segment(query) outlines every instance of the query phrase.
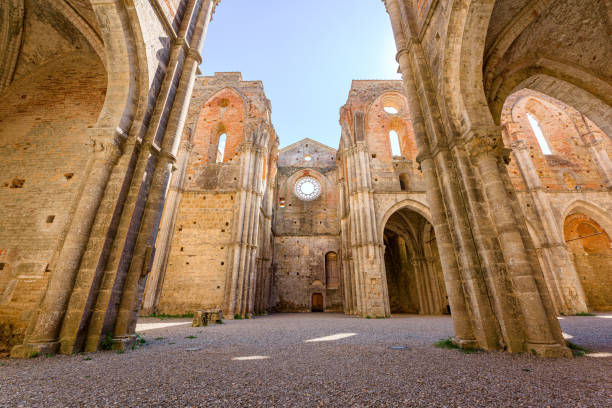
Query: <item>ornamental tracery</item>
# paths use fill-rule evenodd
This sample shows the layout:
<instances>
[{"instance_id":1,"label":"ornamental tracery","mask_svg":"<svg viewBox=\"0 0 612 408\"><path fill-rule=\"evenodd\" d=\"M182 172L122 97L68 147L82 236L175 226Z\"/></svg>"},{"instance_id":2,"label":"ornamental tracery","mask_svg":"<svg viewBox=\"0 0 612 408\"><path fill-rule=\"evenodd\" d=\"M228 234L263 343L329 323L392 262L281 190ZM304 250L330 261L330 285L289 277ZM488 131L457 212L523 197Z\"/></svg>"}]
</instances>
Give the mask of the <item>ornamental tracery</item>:
<instances>
[{"instance_id":1,"label":"ornamental tracery","mask_svg":"<svg viewBox=\"0 0 612 408\"><path fill-rule=\"evenodd\" d=\"M320 196L321 192L321 187L319 182L314 178L310 176L306 176L297 180L295 184L294 191L296 196L300 199L304 201L312 201L316 199Z\"/></svg>"}]
</instances>

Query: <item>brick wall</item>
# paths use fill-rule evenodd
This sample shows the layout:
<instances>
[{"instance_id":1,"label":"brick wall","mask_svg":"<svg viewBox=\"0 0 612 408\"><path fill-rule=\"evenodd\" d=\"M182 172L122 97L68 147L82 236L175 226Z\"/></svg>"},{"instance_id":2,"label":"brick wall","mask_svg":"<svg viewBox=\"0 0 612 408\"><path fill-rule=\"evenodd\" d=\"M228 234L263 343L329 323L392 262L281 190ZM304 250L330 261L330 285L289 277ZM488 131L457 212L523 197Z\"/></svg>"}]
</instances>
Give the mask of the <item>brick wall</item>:
<instances>
[{"instance_id":1,"label":"brick wall","mask_svg":"<svg viewBox=\"0 0 612 408\"><path fill-rule=\"evenodd\" d=\"M191 313L197 309L221 307L223 303L230 242L232 238L231 232L235 201L235 193L192 192L183 193L176 224L159 307L159 313L178 314Z\"/></svg>"},{"instance_id":2,"label":"brick wall","mask_svg":"<svg viewBox=\"0 0 612 408\"><path fill-rule=\"evenodd\" d=\"M0 251L5 254L1 262L5 264L0 272L0 320L14 326L14 332L21 336L32 311L42 295L48 279L54 268L54 259L78 195L91 151L87 129L95 123L104 101L106 89L106 72L96 56L88 53L72 53L12 85L0 101L0 154L3 158L1 162L0 201L3 216L0 220ZM8 345L0 343L0 351ZM9 341L15 343L16 337Z\"/></svg>"},{"instance_id":3,"label":"brick wall","mask_svg":"<svg viewBox=\"0 0 612 408\"><path fill-rule=\"evenodd\" d=\"M589 307L595 310L608 311L612 310L612 275L609 270L612 263L612 250L610 237L599 224L584 214L576 213L566 218L564 225L564 235L573 258Z\"/></svg>"}]
</instances>

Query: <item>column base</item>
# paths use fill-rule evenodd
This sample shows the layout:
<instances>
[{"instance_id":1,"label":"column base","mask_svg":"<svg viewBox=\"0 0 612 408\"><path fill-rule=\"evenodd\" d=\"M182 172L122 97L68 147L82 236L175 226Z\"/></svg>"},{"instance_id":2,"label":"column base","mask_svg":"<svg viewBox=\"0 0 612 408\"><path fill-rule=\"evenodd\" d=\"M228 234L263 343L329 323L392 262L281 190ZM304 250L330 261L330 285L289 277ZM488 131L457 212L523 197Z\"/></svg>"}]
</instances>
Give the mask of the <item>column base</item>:
<instances>
[{"instance_id":1,"label":"column base","mask_svg":"<svg viewBox=\"0 0 612 408\"><path fill-rule=\"evenodd\" d=\"M134 335L129 335L127 336L118 338L114 338L113 341L114 342L112 348L114 350L121 350L123 351L131 349L134 345L136 341L136 336Z\"/></svg>"},{"instance_id":2,"label":"column base","mask_svg":"<svg viewBox=\"0 0 612 408\"><path fill-rule=\"evenodd\" d=\"M10 357L15 358L33 358L37 357L41 355L52 354L56 354L59 348L59 342L49 342L47 343L28 343L14 346L11 350Z\"/></svg>"},{"instance_id":3,"label":"column base","mask_svg":"<svg viewBox=\"0 0 612 408\"><path fill-rule=\"evenodd\" d=\"M527 350L532 353L539 356L547 358L573 358L573 354L569 348L558 344L543 344L531 343L527 342L526 345Z\"/></svg>"},{"instance_id":4,"label":"column base","mask_svg":"<svg viewBox=\"0 0 612 408\"><path fill-rule=\"evenodd\" d=\"M462 349L477 349L480 347L479 346L478 342L474 339L464 339L456 337L455 336L452 340L453 344L454 343Z\"/></svg>"},{"instance_id":5,"label":"column base","mask_svg":"<svg viewBox=\"0 0 612 408\"><path fill-rule=\"evenodd\" d=\"M59 352L62 354L69 355L74 354L80 351L80 347L78 347L76 339L72 339L74 340L62 340L60 343Z\"/></svg>"}]
</instances>

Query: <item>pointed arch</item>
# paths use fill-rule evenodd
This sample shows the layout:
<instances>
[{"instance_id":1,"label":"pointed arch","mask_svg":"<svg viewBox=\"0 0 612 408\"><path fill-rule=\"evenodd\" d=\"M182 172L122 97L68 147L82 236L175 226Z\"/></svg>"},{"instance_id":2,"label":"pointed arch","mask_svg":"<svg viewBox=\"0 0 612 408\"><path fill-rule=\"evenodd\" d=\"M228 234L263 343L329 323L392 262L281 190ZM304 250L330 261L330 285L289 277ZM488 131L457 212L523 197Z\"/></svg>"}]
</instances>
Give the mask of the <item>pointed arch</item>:
<instances>
[{"instance_id":1,"label":"pointed arch","mask_svg":"<svg viewBox=\"0 0 612 408\"><path fill-rule=\"evenodd\" d=\"M405 96L395 89L391 89L383 92L367 104L365 108L365 125L368 130L366 133L366 141L371 151L376 152L378 160L391 161L395 157L400 156L411 158L416 157L417 152L408 104ZM392 108L392 111L387 112L387 108Z\"/></svg>"},{"instance_id":2,"label":"pointed arch","mask_svg":"<svg viewBox=\"0 0 612 408\"><path fill-rule=\"evenodd\" d=\"M412 199L407 199L396 203L389 208L384 214L379 223L378 230L378 235L380 242L383 242L384 232L385 227L389 219L394 213L403 208L409 209L417 213L425 218L425 220L431 223L431 214L429 208L426 204L420 202Z\"/></svg>"},{"instance_id":3,"label":"pointed arch","mask_svg":"<svg viewBox=\"0 0 612 408\"><path fill-rule=\"evenodd\" d=\"M509 95L519 90L527 88L548 95L581 112L596 124L612 141L612 85L607 82L576 66L569 67L562 63L544 58L534 61L524 61L519 65L511 67L502 80L498 79L496 83L496 88L490 90L488 97L492 114L497 124L501 119L503 106Z\"/></svg>"},{"instance_id":4,"label":"pointed arch","mask_svg":"<svg viewBox=\"0 0 612 408\"><path fill-rule=\"evenodd\" d=\"M234 88L228 86L215 91L206 99L198 113L193 134L193 151L195 155L203 158L206 163L218 163L217 159L221 136L225 134L225 142L223 152L223 162L228 162L234 158L240 145L244 139L245 135L248 104L243 94Z\"/></svg>"},{"instance_id":5,"label":"pointed arch","mask_svg":"<svg viewBox=\"0 0 612 408\"><path fill-rule=\"evenodd\" d=\"M563 211L560 220L560 231L563 231L565 221L568 216L578 213L583 214L591 218L596 222L612 237L612 216L610 216L610 210L607 211L594 204L578 199L568 204Z\"/></svg>"}]
</instances>

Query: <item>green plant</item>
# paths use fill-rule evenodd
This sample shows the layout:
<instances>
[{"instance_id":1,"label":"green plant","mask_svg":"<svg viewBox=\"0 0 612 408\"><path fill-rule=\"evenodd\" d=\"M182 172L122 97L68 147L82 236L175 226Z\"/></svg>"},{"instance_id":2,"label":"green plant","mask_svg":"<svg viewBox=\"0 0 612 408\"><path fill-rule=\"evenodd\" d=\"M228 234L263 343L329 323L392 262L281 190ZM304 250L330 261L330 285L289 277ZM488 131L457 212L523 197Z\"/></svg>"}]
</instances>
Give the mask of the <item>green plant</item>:
<instances>
[{"instance_id":1,"label":"green plant","mask_svg":"<svg viewBox=\"0 0 612 408\"><path fill-rule=\"evenodd\" d=\"M165 340L167 338L161 337L157 337L153 340L159 340L157 341L161 340Z\"/></svg>"},{"instance_id":2,"label":"green plant","mask_svg":"<svg viewBox=\"0 0 612 408\"><path fill-rule=\"evenodd\" d=\"M193 339L197 338L197 336L196 336L191 335L184 338L188 339Z\"/></svg>"},{"instance_id":3,"label":"green plant","mask_svg":"<svg viewBox=\"0 0 612 408\"><path fill-rule=\"evenodd\" d=\"M84 361L88 361L92 360L92 358L88 356L89 357L86 357L82 360Z\"/></svg>"},{"instance_id":4,"label":"green plant","mask_svg":"<svg viewBox=\"0 0 612 408\"><path fill-rule=\"evenodd\" d=\"M384 319L388 318L386 316L378 315L377 314L376 319Z\"/></svg>"},{"instance_id":5,"label":"green plant","mask_svg":"<svg viewBox=\"0 0 612 408\"><path fill-rule=\"evenodd\" d=\"M136 344L146 344L147 340L142 337L141 335L137 334L135 334Z\"/></svg>"},{"instance_id":6,"label":"green plant","mask_svg":"<svg viewBox=\"0 0 612 408\"><path fill-rule=\"evenodd\" d=\"M369 314L368 316L367 314L366 319L371 319L372 318Z\"/></svg>"},{"instance_id":7,"label":"green plant","mask_svg":"<svg viewBox=\"0 0 612 408\"><path fill-rule=\"evenodd\" d=\"M234 319L237 320L242 320L242 316L240 314L236 313L234 316Z\"/></svg>"},{"instance_id":8,"label":"green plant","mask_svg":"<svg viewBox=\"0 0 612 408\"><path fill-rule=\"evenodd\" d=\"M170 345L177 344L174 342L169 342Z\"/></svg>"},{"instance_id":9,"label":"green plant","mask_svg":"<svg viewBox=\"0 0 612 408\"><path fill-rule=\"evenodd\" d=\"M113 334L114 333L110 332L103 338L100 344L101 351L102 350L106 350L104 351L112 350L113 346L115 345L117 341L113 339Z\"/></svg>"},{"instance_id":10,"label":"green plant","mask_svg":"<svg viewBox=\"0 0 612 408\"><path fill-rule=\"evenodd\" d=\"M451 349L459 349L460 347L456 344L453 342L451 338L446 338L448 339L442 339L433 344L435 345L434 346L438 348Z\"/></svg>"},{"instance_id":11,"label":"green plant","mask_svg":"<svg viewBox=\"0 0 612 408\"><path fill-rule=\"evenodd\" d=\"M573 315L574 316L596 316L595 314L586 312L580 312Z\"/></svg>"},{"instance_id":12,"label":"green plant","mask_svg":"<svg viewBox=\"0 0 612 408\"><path fill-rule=\"evenodd\" d=\"M29 357L32 358L36 358L40 356L41 354L40 352L36 351L31 353L30 353Z\"/></svg>"},{"instance_id":13,"label":"green plant","mask_svg":"<svg viewBox=\"0 0 612 408\"><path fill-rule=\"evenodd\" d=\"M463 348L458 345L454 342L453 342L451 338L446 338L448 339L442 339L435 343L434 342L434 346L438 348L449 349L454 349L462 351L465 354L469 354L476 353L482 351L481 349L467 347L469 348Z\"/></svg>"},{"instance_id":14,"label":"green plant","mask_svg":"<svg viewBox=\"0 0 612 408\"><path fill-rule=\"evenodd\" d=\"M46 352L45 357L50 358L55 356L57 354L55 353L47 353Z\"/></svg>"},{"instance_id":15,"label":"green plant","mask_svg":"<svg viewBox=\"0 0 612 408\"><path fill-rule=\"evenodd\" d=\"M588 351L589 350L581 346L566 340L567 345L575 356L584 356Z\"/></svg>"},{"instance_id":16,"label":"green plant","mask_svg":"<svg viewBox=\"0 0 612 408\"><path fill-rule=\"evenodd\" d=\"M216 324L224 324L224 323L222 319L220 319L216 321Z\"/></svg>"},{"instance_id":17,"label":"green plant","mask_svg":"<svg viewBox=\"0 0 612 408\"><path fill-rule=\"evenodd\" d=\"M121 349L120 349L115 352L118 354L124 354L125 352L125 350Z\"/></svg>"}]
</instances>

